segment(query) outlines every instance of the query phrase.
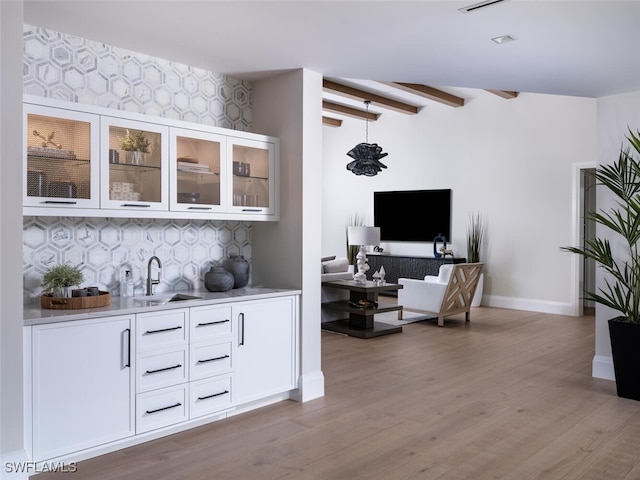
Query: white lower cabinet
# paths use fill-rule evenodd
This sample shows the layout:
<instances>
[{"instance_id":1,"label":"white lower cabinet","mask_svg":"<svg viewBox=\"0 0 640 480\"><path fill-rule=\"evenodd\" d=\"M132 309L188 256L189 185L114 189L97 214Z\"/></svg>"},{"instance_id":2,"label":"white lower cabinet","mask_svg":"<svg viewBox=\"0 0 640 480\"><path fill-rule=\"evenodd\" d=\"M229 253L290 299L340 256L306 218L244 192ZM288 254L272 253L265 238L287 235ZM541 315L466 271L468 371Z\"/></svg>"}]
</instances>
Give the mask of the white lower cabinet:
<instances>
[{"instance_id":1,"label":"white lower cabinet","mask_svg":"<svg viewBox=\"0 0 640 480\"><path fill-rule=\"evenodd\" d=\"M175 386L138 394L136 401L136 433L140 434L153 430L182 422L188 419L188 385L183 384Z\"/></svg>"},{"instance_id":2,"label":"white lower cabinet","mask_svg":"<svg viewBox=\"0 0 640 480\"><path fill-rule=\"evenodd\" d=\"M26 396L32 400L32 424L33 460L40 461L65 456L115 442L130 437L164 429L208 416L215 420L238 406L288 391L296 387L298 295L184 308L177 308L97 319L76 320L30 327L30 369L26 383L32 387Z\"/></svg>"},{"instance_id":3,"label":"white lower cabinet","mask_svg":"<svg viewBox=\"0 0 640 480\"><path fill-rule=\"evenodd\" d=\"M134 434L133 401L133 375L131 371L132 345L131 332L134 316L117 316L106 319L65 322L32 327L32 393L33 457L36 462L125 438Z\"/></svg>"},{"instance_id":4,"label":"white lower cabinet","mask_svg":"<svg viewBox=\"0 0 640 480\"><path fill-rule=\"evenodd\" d=\"M213 377L202 380L191 382L190 387L190 418L195 418L214 413L222 410L229 409L232 405L232 375Z\"/></svg>"},{"instance_id":5,"label":"white lower cabinet","mask_svg":"<svg viewBox=\"0 0 640 480\"><path fill-rule=\"evenodd\" d=\"M266 300L243 302L233 306L234 316L238 323L234 389L235 393L234 402L240 404L277 394L295 388L296 329L295 327L297 303L297 297L282 297Z\"/></svg>"}]
</instances>

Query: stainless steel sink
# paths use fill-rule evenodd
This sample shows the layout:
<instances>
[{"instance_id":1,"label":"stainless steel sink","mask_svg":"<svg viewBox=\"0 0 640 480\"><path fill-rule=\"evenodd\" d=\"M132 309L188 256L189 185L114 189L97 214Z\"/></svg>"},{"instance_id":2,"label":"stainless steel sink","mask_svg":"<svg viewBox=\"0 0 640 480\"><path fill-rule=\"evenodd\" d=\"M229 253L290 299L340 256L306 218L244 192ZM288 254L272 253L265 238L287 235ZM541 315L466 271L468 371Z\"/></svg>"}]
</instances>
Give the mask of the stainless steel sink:
<instances>
[{"instance_id":1,"label":"stainless steel sink","mask_svg":"<svg viewBox=\"0 0 640 480\"><path fill-rule=\"evenodd\" d=\"M158 305L163 305L167 303L174 302L192 300L198 300L203 298L201 297L192 295L168 293L169 294L155 294L151 296L139 297L134 298L134 302L149 306Z\"/></svg>"}]
</instances>

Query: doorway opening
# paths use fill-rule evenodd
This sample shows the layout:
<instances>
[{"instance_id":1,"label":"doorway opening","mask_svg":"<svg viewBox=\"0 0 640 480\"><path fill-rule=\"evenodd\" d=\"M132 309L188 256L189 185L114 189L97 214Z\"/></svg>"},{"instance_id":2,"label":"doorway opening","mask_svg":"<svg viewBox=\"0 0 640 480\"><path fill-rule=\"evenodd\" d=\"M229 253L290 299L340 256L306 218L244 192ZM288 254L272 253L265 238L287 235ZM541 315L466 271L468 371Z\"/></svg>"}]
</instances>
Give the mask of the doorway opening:
<instances>
[{"instance_id":1,"label":"doorway opening","mask_svg":"<svg viewBox=\"0 0 640 480\"><path fill-rule=\"evenodd\" d=\"M581 170L581 175L582 195L583 199L581 216L582 222L581 246L584 247L589 240L593 240L596 235L596 223L593 219L589 217L588 213L596 210L596 191L595 168L587 168ZM582 275L580 301L582 305L584 315L595 315L595 303L587 298L586 292L595 292L596 284L596 265L593 259L582 257Z\"/></svg>"},{"instance_id":2,"label":"doorway opening","mask_svg":"<svg viewBox=\"0 0 640 480\"><path fill-rule=\"evenodd\" d=\"M589 217L588 212L595 211L596 207L596 183L594 175L596 167L595 163L575 163L573 167L573 209L572 244L577 246L584 247L588 241L594 239L596 234L596 223ZM586 292L595 292L596 286L596 266L593 260L585 259L579 255L572 255L572 309L574 316L595 315L595 303L587 298Z\"/></svg>"}]
</instances>

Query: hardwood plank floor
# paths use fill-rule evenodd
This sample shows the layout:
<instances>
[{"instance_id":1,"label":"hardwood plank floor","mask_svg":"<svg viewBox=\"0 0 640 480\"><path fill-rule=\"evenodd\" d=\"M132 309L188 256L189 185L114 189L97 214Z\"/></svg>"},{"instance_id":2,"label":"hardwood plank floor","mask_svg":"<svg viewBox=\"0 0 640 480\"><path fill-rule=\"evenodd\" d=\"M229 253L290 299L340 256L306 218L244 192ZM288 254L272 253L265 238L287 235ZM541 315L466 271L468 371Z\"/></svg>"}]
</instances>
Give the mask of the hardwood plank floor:
<instances>
[{"instance_id":1,"label":"hardwood plank floor","mask_svg":"<svg viewBox=\"0 0 640 480\"><path fill-rule=\"evenodd\" d=\"M304 479L335 480L416 479L463 480L575 480L640 479L640 403L616 397L614 382L591 378L591 364L594 352L594 317L572 317L483 307L472 310L471 323L465 323L463 314L450 318L441 329L432 321L405 325L403 333L365 340L322 332L322 356L326 396L303 404L289 401L79 463L75 474L40 474L36 479L78 478L92 480L137 479L242 480Z\"/></svg>"}]
</instances>

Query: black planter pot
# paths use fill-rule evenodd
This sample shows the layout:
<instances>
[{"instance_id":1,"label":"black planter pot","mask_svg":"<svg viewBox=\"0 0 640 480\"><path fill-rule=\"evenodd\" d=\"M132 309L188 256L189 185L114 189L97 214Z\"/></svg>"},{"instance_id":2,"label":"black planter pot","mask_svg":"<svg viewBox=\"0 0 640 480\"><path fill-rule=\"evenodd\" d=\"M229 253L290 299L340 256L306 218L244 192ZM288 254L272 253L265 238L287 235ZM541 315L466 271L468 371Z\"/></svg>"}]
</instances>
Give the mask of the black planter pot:
<instances>
[{"instance_id":1,"label":"black planter pot","mask_svg":"<svg viewBox=\"0 0 640 480\"><path fill-rule=\"evenodd\" d=\"M625 317L616 317L608 321L614 368L616 381L617 395L621 397L640 401L640 324L628 322Z\"/></svg>"}]
</instances>

